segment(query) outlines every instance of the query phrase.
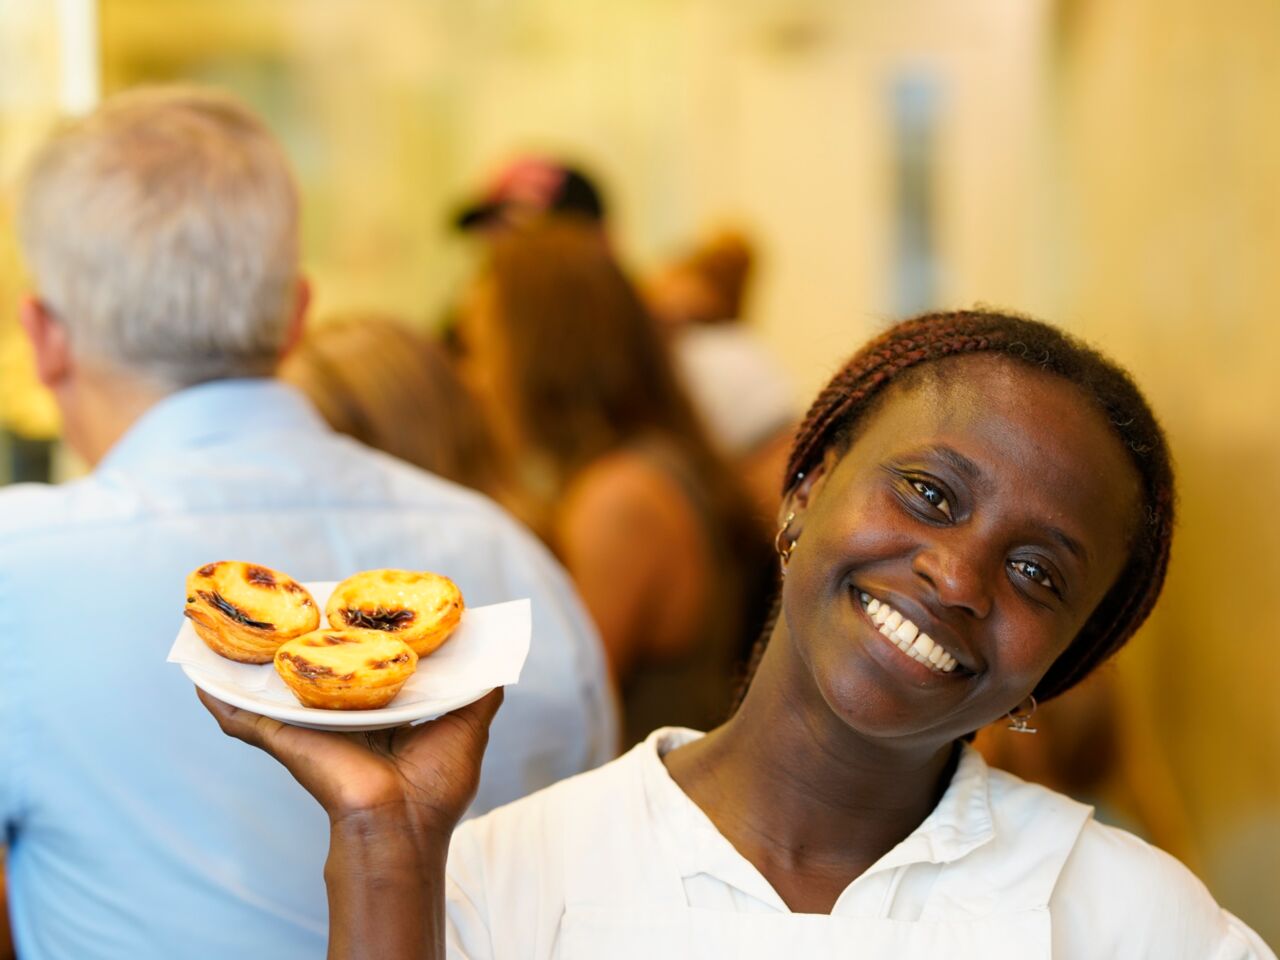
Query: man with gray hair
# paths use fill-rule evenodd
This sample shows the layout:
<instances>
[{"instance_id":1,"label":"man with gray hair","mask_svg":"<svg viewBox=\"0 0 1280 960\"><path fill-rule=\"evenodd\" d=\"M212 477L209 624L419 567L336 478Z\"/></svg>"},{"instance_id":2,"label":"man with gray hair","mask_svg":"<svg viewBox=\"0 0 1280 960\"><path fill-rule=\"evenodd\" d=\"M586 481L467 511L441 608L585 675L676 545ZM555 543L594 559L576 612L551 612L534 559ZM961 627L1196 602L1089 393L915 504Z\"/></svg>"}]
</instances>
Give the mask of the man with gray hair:
<instances>
[{"instance_id":1,"label":"man with gray hair","mask_svg":"<svg viewBox=\"0 0 1280 960\"><path fill-rule=\"evenodd\" d=\"M20 310L41 378L58 400L68 444L94 468L86 478L56 487L29 485L0 490L0 808L8 849L8 889L15 941L21 958L319 958L325 954L326 912L322 875L328 827L312 800L270 758L235 748L200 709L188 681L164 658L181 618L185 574L212 559L251 559L306 581L335 579L365 568L431 569L452 576L471 605L531 596L534 636L524 673L497 717L475 811L487 809L610 758L615 744L615 718L598 642L562 569L532 537L486 499L332 433L299 395L270 375L301 332L308 295L298 269L297 195L283 153L260 122L235 102L202 91L174 89L126 93L53 137L35 159L21 200L19 232L36 289Z\"/></svg>"}]
</instances>

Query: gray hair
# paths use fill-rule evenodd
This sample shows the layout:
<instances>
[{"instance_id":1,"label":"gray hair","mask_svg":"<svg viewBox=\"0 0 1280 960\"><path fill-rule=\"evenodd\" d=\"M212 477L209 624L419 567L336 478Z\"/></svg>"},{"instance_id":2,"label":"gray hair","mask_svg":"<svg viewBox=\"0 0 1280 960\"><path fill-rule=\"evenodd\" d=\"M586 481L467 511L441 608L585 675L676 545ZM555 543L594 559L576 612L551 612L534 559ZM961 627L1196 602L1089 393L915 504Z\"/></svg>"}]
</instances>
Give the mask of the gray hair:
<instances>
[{"instance_id":1,"label":"gray hair","mask_svg":"<svg viewBox=\"0 0 1280 960\"><path fill-rule=\"evenodd\" d=\"M23 251L41 300L63 323L76 357L93 358L174 387L229 377L272 374L288 334L298 275L297 194L285 156L265 126L250 111L225 96L190 88L136 90L109 99L96 112L57 131L36 155L28 171L18 216Z\"/></svg>"}]
</instances>

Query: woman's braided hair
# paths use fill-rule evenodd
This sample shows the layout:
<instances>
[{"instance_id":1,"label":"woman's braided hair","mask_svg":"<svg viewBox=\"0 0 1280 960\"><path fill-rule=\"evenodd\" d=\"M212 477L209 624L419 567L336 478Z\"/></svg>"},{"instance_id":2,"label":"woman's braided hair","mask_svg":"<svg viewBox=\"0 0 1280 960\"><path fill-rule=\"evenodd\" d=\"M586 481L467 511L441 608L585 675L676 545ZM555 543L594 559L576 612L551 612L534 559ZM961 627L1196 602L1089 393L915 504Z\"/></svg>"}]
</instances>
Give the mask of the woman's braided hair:
<instances>
[{"instance_id":1,"label":"woman's braided hair","mask_svg":"<svg viewBox=\"0 0 1280 960\"><path fill-rule=\"evenodd\" d=\"M1125 371L1086 344L1047 324L1011 314L977 309L929 314L898 323L857 352L820 393L797 432L786 470L783 493L790 493L804 475L819 465L829 448L843 453L853 441L855 430L887 386L925 364L952 357L988 353L1010 358L1074 383L1099 406L1125 448L1141 479L1141 515L1133 536L1130 556L1120 575L1067 650L1056 661L1033 692L1041 703L1070 689L1125 644L1147 618L1160 593L1167 570L1175 510L1175 486L1171 459L1162 429L1136 385ZM754 650L749 676L762 655L767 633Z\"/></svg>"}]
</instances>

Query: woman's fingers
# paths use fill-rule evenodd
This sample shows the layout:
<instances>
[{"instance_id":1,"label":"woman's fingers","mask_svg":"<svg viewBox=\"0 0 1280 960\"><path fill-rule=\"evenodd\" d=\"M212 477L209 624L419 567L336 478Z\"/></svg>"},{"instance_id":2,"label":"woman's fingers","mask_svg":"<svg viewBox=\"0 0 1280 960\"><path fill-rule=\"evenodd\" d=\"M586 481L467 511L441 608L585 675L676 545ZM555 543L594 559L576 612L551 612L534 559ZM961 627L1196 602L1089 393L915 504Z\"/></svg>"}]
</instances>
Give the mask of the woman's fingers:
<instances>
[{"instance_id":1,"label":"woman's fingers","mask_svg":"<svg viewBox=\"0 0 1280 960\"><path fill-rule=\"evenodd\" d=\"M400 804L407 800L436 812L442 821L454 821L463 814L475 791L489 726L504 697L500 688L436 720L412 727L349 736L297 727L228 705L200 689L196 693L225 733L261 749L282 763L306 790L318 800L333 817Z\"/></svg>"},{"instance_id":2,"label":"woman's fingers","mask_svg":"<svg viewBox=\"0 0 1280 960\"><path fill-rule=\"evenodd\" d=\"M197 687L196 691L198 698L215 719L224 733L264 750L275 755L268 745L277 728L283 726L280 722L233 706L218 699Z\"/></svg>"},{"instance_id":3,"label":"woman's fingers","mask_svg":"<svg viewBox=\"0 0 1280 960\"><path fill-rule=\"evenodd\" d=\"M225 733L263 750L284 765L299 783L321 803L330 814L343 813L400 800L400 791L396 779L385 760L367 746L345 735L297 727L226 704L204 691L197 689L197 695Z\"/></svg>"}]
</instances>

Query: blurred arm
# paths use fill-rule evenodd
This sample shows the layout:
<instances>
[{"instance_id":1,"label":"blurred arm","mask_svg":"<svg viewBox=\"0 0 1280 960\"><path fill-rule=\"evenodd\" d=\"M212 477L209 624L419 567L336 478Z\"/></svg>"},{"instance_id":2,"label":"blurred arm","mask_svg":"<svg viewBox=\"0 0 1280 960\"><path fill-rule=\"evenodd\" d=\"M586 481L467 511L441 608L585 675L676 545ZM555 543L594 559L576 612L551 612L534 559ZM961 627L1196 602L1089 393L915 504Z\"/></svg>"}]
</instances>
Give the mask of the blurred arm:
<instances>
[{"instance_id":1,"label":"blurred arm","mask_svg":"<svg viewBox=\"0 0 1280 960\"><path fill-rule=\"evenodd\" d=\"M617 454L585 470L566 493L555 527L557 547L599 631L615 682L621 687L638 663L646 659L676 657L685 652L682 646L697 634L690 626L698 621L708 587L709 563L701 523L685 495L672 480L634 454Z\"/></svg>"},{"instance_id":2,"label":"blurred arm","mask_svg":"<svg viewBox=\"0 0 1280 960\"><path fill-rule=\"evenodd\" d=\"M5 850L0 847L0 960L14 960L15 954L7 905L7 888L3 863Z\"/></svg>"}]
</instances>

